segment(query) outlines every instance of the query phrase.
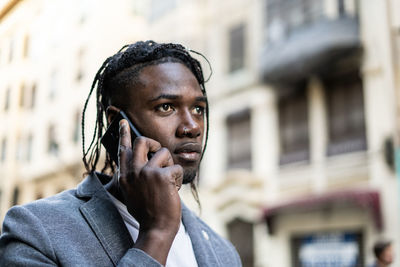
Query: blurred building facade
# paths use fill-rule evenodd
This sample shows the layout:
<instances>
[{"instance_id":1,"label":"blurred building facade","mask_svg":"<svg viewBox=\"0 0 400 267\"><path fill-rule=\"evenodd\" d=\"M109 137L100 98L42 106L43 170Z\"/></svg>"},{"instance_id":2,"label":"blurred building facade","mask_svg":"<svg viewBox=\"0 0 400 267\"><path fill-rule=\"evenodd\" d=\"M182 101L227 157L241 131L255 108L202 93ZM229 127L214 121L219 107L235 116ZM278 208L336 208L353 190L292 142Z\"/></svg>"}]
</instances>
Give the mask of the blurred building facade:
<instances>
[{"instance_id":1,"label":"blurred building facade","mask_svg":"<svg viewBox=\"0 0 400 267\"><path fill-rule=\"evenodd\" d=\"M214 198L214 206L228 236L236 243L246 266L363 266L372 261L371 254L372 243L385 235L399 244L399 192L393 162L393 144L397 134L396 127L396 100L399 89L399 13L393 10L399 10L398 1L299 1L264 1L252 1L252 5L239 1L227 3L218 10L218 23L211 28L216 32L225 28L226 51L216 49L209 54L213 60L223 65L212 82L211 97L211 111L212 131L203 174L204 178L213 177L210 195Z\"/></svg>"},{"instance_id":2,"label":"blurred building facade","mask_svg":"<svg viewBox=\"0 0 400 267\"><path fill-rule=\"evenodd\" d=\"M140 29L141 19L129 14L132 10L130 1L122 2L117 6L105 1L31 1L3 1L0 13L0 67L1 109L0 116L3 123L0 127L1 139L1 219L10 206L45 197L75 186L83 177L84 169L81 163L82 154L81 135L81 115L84 102L88 94L92 80L99 67L106 57L113 53L123 44L136 39L137 29L126 31L118 25L138 25ZM95 115L94 103L90 103L88 115L89 119ZM87 139L91 138L90 129L93 125L86 125L89 133Z\"/></svg>"},{"instance_id":3,"label":"blurred building facade","mask_svg":"<svg viewBox=\"0 0 400 267\"><path fill-rule=\"evenodd\" d=\"M124 44L142 39L178 42L203 53L212 63L213 75L207 87L210 104L210 133L207 152L202 164L200 185L201 217L234 243L240 252L244 266L300 266L307 263L347 263L351 266L362 266L371 260L370 248L377 238L386 237L393 239L400 256L400 218L399 187L394 168L393 149L398 140L400 79L400 25L399 2L394 0L371 1L349 0L240 0L228 1L206 0L82 1L12 0L0 2L0 120L1 219L11 205L25 203L72 187L82 179L80 124L81 111L93 78L102 61ZM94 121L94 105L90 103L86 137L91 139L90 131ZM187 203L196 209L188 191L182 190ZM206 77L209 73L207 64L202 61Z\"/></svg>"}]
</instances>

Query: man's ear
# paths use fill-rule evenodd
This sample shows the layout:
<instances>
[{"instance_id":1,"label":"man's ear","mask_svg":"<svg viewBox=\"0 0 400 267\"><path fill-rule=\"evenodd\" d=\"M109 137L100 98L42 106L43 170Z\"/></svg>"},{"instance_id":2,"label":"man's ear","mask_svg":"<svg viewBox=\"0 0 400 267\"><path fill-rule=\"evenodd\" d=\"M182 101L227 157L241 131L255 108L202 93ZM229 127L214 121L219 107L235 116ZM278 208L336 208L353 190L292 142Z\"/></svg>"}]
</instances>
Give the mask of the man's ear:
<instances>
[{"instance_id":1,"label":"man's ear","mask_svg":"<svg viewBox=\"0 0 400 267\"><path fill-rule=\"evenodd\" d=\"M112 105L111 105L107 107L106 112L107 120L108 124L110 124L114 118L120 111L120 109Z\"/></svg>"}]
</instances>

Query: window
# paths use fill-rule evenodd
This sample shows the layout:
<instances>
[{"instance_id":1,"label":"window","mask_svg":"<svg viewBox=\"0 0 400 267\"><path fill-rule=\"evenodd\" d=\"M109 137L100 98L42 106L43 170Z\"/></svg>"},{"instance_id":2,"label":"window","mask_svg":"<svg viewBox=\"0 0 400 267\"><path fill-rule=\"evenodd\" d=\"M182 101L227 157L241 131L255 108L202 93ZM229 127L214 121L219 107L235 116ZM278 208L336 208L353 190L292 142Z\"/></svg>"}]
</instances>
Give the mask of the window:
<instances>
[{"instance_id":1,"label":"window","mask_svg":"<svg viewBox=\"0 0 400 267\"><path fill-rule=\"evenodd\" d=\"M32 154L33 148L32 150L33 144L33 138L32 134L30 134L27 139L27 144L26 159L28 162L32 160Z\"/></svg>"},{"instance_id":2,"label":"window","mask_svg":"<svg viewBox=\"0 0 400 267\"><path fill-rule=\"evenodd\" d=\"M241 24L231 29L229 33L229 72L233 72L235 71L243 68L245 64L245 25Z\"/></svg>"},{"instance_id":3,"label":"window","mask_svg":"<svg viewBox=\"0 0 400 267\"><path fill-rule=\"evenodd\" d=\"M1 146L1 162L5 162L6 158L7 150L7 139L5 137L2 139Z\"/></svg>"},{"instance_id":4,"label":"window","mask_svg":"<svg viewBox=\"0 0 400 267\"><path fill-rule=\"evenodd\" d=\"M250 110L246 108L246 110L230 115L227 119L228 137L227 141L228 153L228 168L240 168L251 169L251 129Z\"/></svg>"},{"instance_id":5,"label":"window","mask_svg":"<svg viewBox=\"0 0 400 267\"><path fill-rule=\"evenodd\" d=\"M10 107L10 102L11 92L11 88L7 88L5 94L4 107L4 111L8 111Z\"/></svg>"},{"instance_id":6,"label":"window","mask_svg":"<svg viewBox=\"0 0 400 267\"><path fill-rule=\"evenodd\" d=\"M269 42L275 42L280 41L283 39L296 29L307 24L312 23L320 18L323 13L323 1L319 0L267 0L267 16L268 36Z\"/></svg>"},{"instance_id":7,"label":"window","mask_svg":"<svg viewBox=\"0 0 400 267\"><path fill-rule=\"evenodd\" d=\"M345 13L345 5L344 0L338 0L338 12L340 16L343 16Z\"/></svg>"},{"instance_id":8,"label":"window","mask_svg":"<svg viewBox=\"0 0 400 267\"><path fill-rule=\"evenodd\" d=\"M23 138L22 140L21 136L17 136L16 143L16 154L15 154L17 162L18 161L22 161L24 159L24 155Z\"/></svg>"},{"instance_id":9,"label":"window","mask_svg":"<svg viewBox=\"0 0 400 267\"><path fill-rule=\"evenodd\" d=\"M56 138L56 130L54 125L50 125L48 129L48 153L52 155L57 156L59 151L59 145Z\"/></svg>"},{"instance_id":10,"label":"window","mask_svg":"<svg viewBox=\"0 0 400 267\"><path fill-rule=\"evenodd\" d=\"M13 206L18 204L19 196L19 189L20 188L16 187L15 186L13 194L12 203Z\"/></svg>"},{"instance_id":11,"label":"window","mask_svg":"<svg viewBox=\"0 0 400 267\"><path fill-rule=\"evenodd\" d=\"M238 218L236 218L228 224L228 230L229 238L237 250L240 256L242 263L243 267L250 267L254 266L254 260L253 253L254 255L253 249L254 251L253 244L253 224L244 221Z\"/></svg>"},{"instance_id":12,"label":"window","mask_svg":"<svg viewBox=\"0 0 400 267\"><path fill-rule=\"evenodd\" d=\"M280 164L284 164L299 161L309 160L309 140L308 117L308 104L306 92L305 82L300 83L302 84L294 85L291 92L287 95L282 97L278 100L279 124L280 136Z\"/></svg>"},{"instance_id":13,"label":"window","mask_svg":"<svg viewBox=\"0 0 400 267\"><path fill-rule=\"evenodd\" d=\"M58 72L57 70L53 70L50 77L50 86L49 97L50 99L54 99L56 97L58 86Z\"/></svg>"},{"instance_id":14,"label":"window","mask_svg":"<svg viewBox=\"0 0 400 267\"><path fill-rule=\"evenodd\" d=\"M29 56L29 37L27 34L24 39L23 46L23 57L26 58Z\"/></svg>"},{"instance_id":15,"label":"window","mask_svg":"<svg viewBox=\"0 0 400 267\"><path fill-rule=\"evenodd\" d=\"M323 79L326 89L328 122L329 142L327 154L332 155L362 150L365 150L367 146L366 140L363 93L362 82L357 70L348 74L335 76Z\"/></svg>"},{"instance_id":16,"label":"window","mask_svg":"<svg viewBox=\"0 0 400 267\"><path fill-rule=\"evenodd\" d=\"M20 88L19 102L19 106L22 108L25 107L25 97L26 91L25 86L23 83Z\"/></svg>"},{"instance_id":17,"label":"window","mask_svg":"<svg viewBox=\"0 0 400 267\"><path fill-rule=\"evenodd\" d=\"M81 116L80 111L75 112L74 123L73 137L72 139L75 144L78 143L80 136L80 128Z\"/></svg>"},{"instance_id":18,"label":"window","mask_svg":"<svg viewBox=\"0 0 400 267\"><path fill-rule=\"evenodd\" d=\"M324 232L318 232L306 234L300 234L292 236L290 240L291 246L291 254L292 262L291 266L295 267L310 266L365 266L365 254L363 249L364 239L362 231L338 231Z\"/></svg>"},{"instance_id":19,"label":"window","mask_svg":"<svg viewBox=\"0 0 400 267\"><path fill-rule=\"evenodd\" d=\"M37 89L36 88L36 84L33 84L31 90L30 108L33 109L35 107L36 99L36 93Z\"/></svg>"},{"instance_id":20,"label":"window","mask_svg":"<svg viewBox=\"0 0 400 267\"><path fill-rule=\"evenodd\" d=\"M14 41L15 40L11 39L9 45L9 62L10 64L13 60L14 56Z\"/></svg>"}]
</instances>

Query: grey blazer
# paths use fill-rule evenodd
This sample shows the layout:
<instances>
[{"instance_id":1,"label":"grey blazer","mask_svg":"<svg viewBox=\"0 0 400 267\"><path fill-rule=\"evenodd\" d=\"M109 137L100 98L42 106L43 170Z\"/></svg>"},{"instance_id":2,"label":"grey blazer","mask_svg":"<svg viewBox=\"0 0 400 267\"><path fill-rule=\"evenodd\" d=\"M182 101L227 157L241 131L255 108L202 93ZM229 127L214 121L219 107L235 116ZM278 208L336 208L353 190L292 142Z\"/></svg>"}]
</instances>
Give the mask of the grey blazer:
<instances>
[{"instance_id":1,"label":"grey blazer","mask_svg":"<svg viewBox=\"0 0 400 267\"><path fill-rule=\"evenodd\" d=\"M50 198L43 199L21 206L15 206L9 210L3 223L3 232L0 238L0 266L147 266L162 266L142 250L133 248L133 241L119 213L107 194L100 180L105 182L105 178L100 175L93 175L87 177L76 189L63 192ZM220 237L182 204L182 219L186 229L192 241L194 252L199 266L241 266L241 261L234 247L226 240Z\"/></svg>"}]
</instances>

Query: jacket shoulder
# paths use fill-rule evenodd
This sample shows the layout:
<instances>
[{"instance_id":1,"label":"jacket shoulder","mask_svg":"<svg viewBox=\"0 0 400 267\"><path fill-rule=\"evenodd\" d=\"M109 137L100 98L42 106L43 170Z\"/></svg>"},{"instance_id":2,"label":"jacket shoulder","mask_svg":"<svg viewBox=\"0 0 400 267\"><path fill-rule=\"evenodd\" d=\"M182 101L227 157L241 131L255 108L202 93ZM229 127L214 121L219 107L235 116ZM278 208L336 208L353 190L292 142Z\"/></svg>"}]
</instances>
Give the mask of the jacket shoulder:
<instances>
[{"instance_id":1,"label":"jacket shoulder","mask_svg":"<svg viewBox=\"0 0 400 267\"><path fill-rule=\"evenodd\" d=\"M51 218L59 214L64 214L64 216L69 212L76 211L84 201L76 196L76 189L71 189L46 198L39 199L29 203L12 207L10 210L11 211L15 209L28 211L33 214L39 218L43 216L49 217L49 214L52 214Z\"/></svg>"}]
</instances>

